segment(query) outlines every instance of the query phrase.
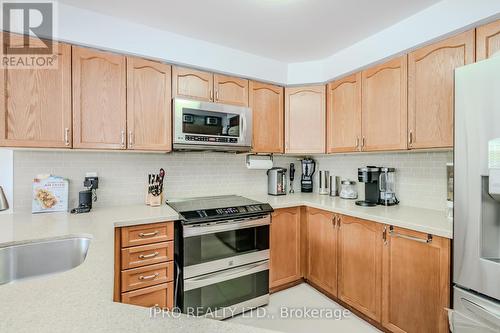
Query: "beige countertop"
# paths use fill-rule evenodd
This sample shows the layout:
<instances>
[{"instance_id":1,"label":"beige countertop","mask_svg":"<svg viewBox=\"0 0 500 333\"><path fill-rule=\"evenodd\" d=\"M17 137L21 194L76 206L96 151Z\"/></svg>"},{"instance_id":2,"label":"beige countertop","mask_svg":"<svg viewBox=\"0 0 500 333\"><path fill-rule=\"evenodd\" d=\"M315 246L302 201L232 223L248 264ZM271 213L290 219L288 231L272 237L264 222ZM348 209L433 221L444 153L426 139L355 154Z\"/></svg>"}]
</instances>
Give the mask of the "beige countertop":
<instances>
[{"instance_id":1,"label":"beige countertop","mask_svg":"<svg viewBox=\"0 0 500 333\"><path fill-rule=\"evenodd\" d=\"M23 213L7 215L0 215L0 247L44 239L78 235L92 238L86 260L79 266L69 271L4 285L0 285L0 332L86 332L90 331L109 332L235 332L266 332L263 330L226 322L182 316L176 319L165 317L151 318L149 309L113 302L114 236L114 227L158 222L178 219L178 214L168 206L152 208L142 205L133 205L124 207L95 208L91 213L75 215L64 213L37 214ZM374 207L366 208L355 206L353 201L314 194L295 193L297 194L276 197L265 194L245 194L249 198L268 203L276 209L303 205L415 230L449 238L452 238L452 224L446 218L444 212L402 206L390 207Z\"/></svg>"}]
</instances>

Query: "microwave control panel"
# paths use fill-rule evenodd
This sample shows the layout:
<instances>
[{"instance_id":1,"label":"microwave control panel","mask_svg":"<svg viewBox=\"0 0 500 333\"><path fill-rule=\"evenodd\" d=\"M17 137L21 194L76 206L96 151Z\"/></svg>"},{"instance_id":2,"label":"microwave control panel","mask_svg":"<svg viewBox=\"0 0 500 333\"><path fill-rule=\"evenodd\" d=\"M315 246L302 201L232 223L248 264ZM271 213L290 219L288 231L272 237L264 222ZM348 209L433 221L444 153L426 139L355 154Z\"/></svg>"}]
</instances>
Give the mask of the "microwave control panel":
<instances>
[{"instance_id":1,"label":"microwave control panel","mask_svg":"<svg viewBox=\"0 0 500 333\"><path fill-rule=\"evenodd\" d=\"M186 141L208 142L211 143L238 143L238 139L237 138L223 137L200 136L192 135L186 135L185 138Z\"/></svg>"}]
</instances>

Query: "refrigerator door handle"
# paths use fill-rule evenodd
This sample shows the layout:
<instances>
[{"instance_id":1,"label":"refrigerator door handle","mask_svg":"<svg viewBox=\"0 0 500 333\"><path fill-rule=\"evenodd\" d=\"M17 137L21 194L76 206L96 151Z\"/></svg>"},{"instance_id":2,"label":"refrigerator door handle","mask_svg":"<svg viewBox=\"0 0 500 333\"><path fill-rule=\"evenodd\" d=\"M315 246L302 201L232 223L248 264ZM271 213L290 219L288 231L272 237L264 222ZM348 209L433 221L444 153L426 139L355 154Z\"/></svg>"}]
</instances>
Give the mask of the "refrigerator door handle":
<instances>
[{"instance_id":1,"label":"refrigerator door handle","mask_svg":"<svg viewBox=\"0 0 500 333\"><path fill-rule=\"evenodd\" d=\"M475 315L492 324L496 327L500 327L500 314L498 314L494 313L485 307L465 298L461 298L461 300L466 309L473 313Z\"/></svg>"}]
</instances>

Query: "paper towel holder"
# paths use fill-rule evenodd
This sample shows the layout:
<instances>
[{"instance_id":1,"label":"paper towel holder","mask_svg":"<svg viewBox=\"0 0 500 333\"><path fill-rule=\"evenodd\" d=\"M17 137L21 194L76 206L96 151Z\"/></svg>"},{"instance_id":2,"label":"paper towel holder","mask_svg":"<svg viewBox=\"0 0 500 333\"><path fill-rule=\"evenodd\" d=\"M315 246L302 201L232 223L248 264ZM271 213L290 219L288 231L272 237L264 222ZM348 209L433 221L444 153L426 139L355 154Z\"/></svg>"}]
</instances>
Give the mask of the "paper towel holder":
<instances>
[{"instance_id":1,"label":"paper towel holder","mask_svg":"<svg viewBox=\"0 0 500 333\"><path fill-rule=\"evenodd\" d=\"M272 166L274 161L273 160L273 155L271 154L247 154L246 157L246 164L249 169L250 161L252 156L255 157L259 156L260 157L266 157L270 159L264 159L262 160L269 160L271 163L271 168Z\"/></svg>"}]
</instances>

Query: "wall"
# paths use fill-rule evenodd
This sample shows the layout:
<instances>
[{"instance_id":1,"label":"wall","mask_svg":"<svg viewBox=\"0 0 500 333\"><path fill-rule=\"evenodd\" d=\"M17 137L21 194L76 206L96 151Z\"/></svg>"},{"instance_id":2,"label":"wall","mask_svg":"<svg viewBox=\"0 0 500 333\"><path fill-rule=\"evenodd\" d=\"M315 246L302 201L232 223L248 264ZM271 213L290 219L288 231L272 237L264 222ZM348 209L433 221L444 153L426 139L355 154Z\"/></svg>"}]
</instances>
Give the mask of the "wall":
<instances>
[{"instance_id":1,"label":"wall","mask_svg":"<svg viewBox=\"0 0 500 333\"><path fill-rule=\"evenodd\" d=\"M309 82L324 82L383 61L388 58L403 53L434 40L466 30L478 25L478 22L500 18L500 0L444 0L414 15L355 44L342 50L327 58L322 60L289 64L287 84L299 84Z\"/></svg>"},{"instance_id":2,"label":"wall","mask_svg":"<svg viewBox=\"0 0 500 333\"><path fill-rule=\"evenodd\" d=\"M14 151L14 177L15 181L14 200L14 211L31 211L32 179L38 174L52 174L68 178L70 182L70 207L75 207L78 203L78 192L83 189L83 181L86 172L97 172L99 177L98 201L95 206L124 205L144 202L145 188L148 173L157 173L162 166L166 170L165 189L167 197L188 197L243 193L261 193L267 191L267 181L266 170L248 170L245 165L245 155L203 152L159 154L114 152L42 151L21 151ZM290 157L275 157L275 166L289 166Z\"/></svg>"},{"instance_id":3,"label":"wall","mask_svg":"<svg viewBox=\"0 0 500 333\"><path fill-rule=\"evenodd\" d=\"M14 177L15 181L14 200L14 210L19 211L29 211L31 207L32 179L36 175L42 173L50 173L68 178L70 182L70 207L76 206L78 193L83 187L82 182L86 172L97 171L100 178L97 206L134 204L143 202L145 193L145 185L148 173L158 171L161 166L166 170L165 190L168 197L185 197L227 194L261 193L267 191L267 178L265 170L248 170L244 165L246 156L232 154L200 152L161 154L123 153L109 152L84 152L28 151L14 151ZM397 193L403 205L444 210L446 197L446 162L451 160L451 152L431 153L405 153L321 155L313 157L318 161L318 169L327 169L342 177L357 180L357 167L365 165L380 165L396 167L398 180ZM297 170L295 186L296 192L300 192L300 161L295 157L275 156L275 166L289 167L289 163L294 162ZM315 190L318 190L316 178ZM362 185L358 191L362 193Z\"/></svg>"},{"instance_id":4,"label":"wall","mask_svg":"<svg viewBox=\"0 0 500 333\"><path fill-rule=\"evenodd\" d=\"M446 174L446 163L453 162L453 156L451 151L449 152L411 152L383 153L343 154L330 156L324 155L312 157L318 162L317 170L329 170L331 174L357 181L357 168L363 166L372 165L379 166L392 167L396 168L396 194L402 205L420 207L439 210L444 210L446 207L447 187ZM362 198L364 195L364 186L358 183L358 193ZM318 184L318 172L316 175L316 184Z\"/></svg>"}]
</instances>

